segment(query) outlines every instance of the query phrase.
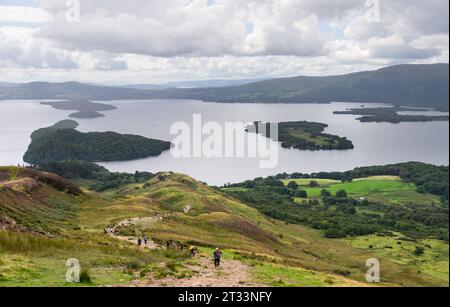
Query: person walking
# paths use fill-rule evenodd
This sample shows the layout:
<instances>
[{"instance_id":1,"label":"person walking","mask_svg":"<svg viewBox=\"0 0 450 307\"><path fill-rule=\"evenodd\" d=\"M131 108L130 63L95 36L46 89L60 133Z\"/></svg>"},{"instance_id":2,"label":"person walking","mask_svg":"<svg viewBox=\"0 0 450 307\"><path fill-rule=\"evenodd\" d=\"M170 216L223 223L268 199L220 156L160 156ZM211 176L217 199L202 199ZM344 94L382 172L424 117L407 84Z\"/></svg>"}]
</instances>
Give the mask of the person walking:
<instances>
[{"instance_id":1,"label":"person walking","mask_svg":"<svg viewBox=\"0 0 450 307\"><path fill-rule=\"evenodd\" d=\"M195 258L197 252L197 248L195 246L191 245L189 249L191 257L194 258Z\"/></svg>"},{"instance_id":2,"label":"person walking","mask_svg":"<svg viewBox=\"0 0 450 307\"><path fill-rule=\"evenodd\" d=\"M221 248L216 248L215 252L213 253L214 259L215 267L218 268L220 267L222 254L223 254L221 250L219 249Z\"/></svg>"},{"instance_id":3,"label":"person walking","mask_svg":"<svg viewBox=\"0 0 450 307\"><path fill-rule=\"evenodd\" d=\"M145 247L147 245L148 241L148 236L144 236L144 241Z\"/></svg>"},{"instance_id":4,"label":"person walking","mask_svg":"<svg viewBox=\"0 0 450 307\"><path fill-rule=\"evenodd\" d=\"M139 247L142 246L142 242L141 238L138 238L138 245Z\"/></svg>"}]
</instances>

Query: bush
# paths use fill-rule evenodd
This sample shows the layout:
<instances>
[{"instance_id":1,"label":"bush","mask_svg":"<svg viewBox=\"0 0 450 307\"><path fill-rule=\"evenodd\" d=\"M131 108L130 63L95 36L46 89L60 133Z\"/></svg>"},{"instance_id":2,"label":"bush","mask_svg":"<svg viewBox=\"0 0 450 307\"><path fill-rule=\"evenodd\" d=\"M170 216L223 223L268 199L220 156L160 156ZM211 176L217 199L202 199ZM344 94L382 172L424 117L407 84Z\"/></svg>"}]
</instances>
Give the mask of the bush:
<instances>
[{"instance_id":1,"label":"bush","mask_svg":"<svg viewBox=\"0 0 450 307\"><path fill-rule=\"evenodd\" d=\"M92 284L92 280L90 274L89 269L83 269L80 274L80 283L85 284Z\"/></svg>"},{"instance_id":2,"label":"bush","mask_svg":"<svg viewBox=\"0 0 450 307\"><path fill-rule=\"evenodd\" d=\"M416 256L420 256L424 255L425 251L426 250L422 247L416 247L415 252L414 250L414 255Z\"/></svg>"},{"instance_id":3,"label":"bush","mask_svg":"<svg viewBox=\"0 0 450 307\"><path fill-rule=\"evenodd\" d=\"M347 192L344 190L339 190L338 192L337 190L336 197L341 198L347 198L348 196Z\"/></svg>"},{"instance_id":4,"label":"bush","mask_svg":"<svg viewBox=\"0 0 450 307\"><path fill-rule=\"evenodd\" d=\"M290 182L289 183L287 187L288 187L288 188L293 190L297 190L299 186L296 182L292 181Z\"/></svg>"},{"instance_id":5,"label":"bush","mask_svg":"<svg viewBox=\"0 0 450 307\"><path fill-rule=\"evenodd\" d=\"M319 187L319 183L318 182L313 180L312 182L311 180L309 186L312 188Z\"/></svg>"},{"instance_id":6,"label":"bush","mask_svg":"<svg viewBox=\"0 0 450 307\"><path fill-rule=\"evenodd\" d=\"M325 237L335 239L343 238L347 237L346 233L343 231L336 229L330 229L325 232Z\"/></svg>"},{"instance_id":7,"label":"bush","mask_svg":"<svg viewBox=\"0 0 450 307\"><path fill-rule=\"evenodd\" d=\"M327 190L325 190L325 189L321 191L321 194L322 198L332 197L331 196L331 192Z\"/></svg>"}]
</instances>

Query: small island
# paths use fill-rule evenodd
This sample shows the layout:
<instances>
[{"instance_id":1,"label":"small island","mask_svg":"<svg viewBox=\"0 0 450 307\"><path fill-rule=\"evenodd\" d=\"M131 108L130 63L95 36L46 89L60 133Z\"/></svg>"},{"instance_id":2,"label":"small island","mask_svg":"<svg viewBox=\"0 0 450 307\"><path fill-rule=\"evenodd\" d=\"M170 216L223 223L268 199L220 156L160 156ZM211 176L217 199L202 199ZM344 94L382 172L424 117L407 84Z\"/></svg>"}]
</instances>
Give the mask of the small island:
<instances>
[{"instance_id":1,"label":"small island","mask_svg":"<svg viewBox=\"0 0 450 307\"><path fill-rule=\"evenodd\" d=\"M398 112L422 112L431 111L428 109L424 109L401 107L381 107L379 108L357 108L349 109L345 111L335 111L334 114L343 115L357 115L362 116L356 119L363 123L387 123L398 124L404 122L420 122L443 121L449 121L449 116L447 115L438 116L424 115L402 115Z\"/></svg>"},{"instance_id":2,"label":"small island","mask_svg":"<svg viewBox=\"0 0 450 307\"><path fill-rule=\"evenodd\" d=\"M69 120L65 120L50 127L37 130L31 136L32 141L27 151L24 156L24 161L31 164L38 165L51 162L56 162L72 160L77 160L89 162L100 162L125 161L156 156L171 148L171 143L164 141L146 138L141 136L120 134L113 132L95 132L83 133L75 130L78 125L77 121Z\"/></svg>"},{"instance_id":3,"label":"small island","mask_svg":"<svg viewBox=\"0 0 450 307\"><path fill-rule=\"evenodd\" d=\"M345 150L354 149L353 143L345 137L341 137L334 135L323 133L328 126L327 124L303 121L297 122L288 122L278 123L278 138L272 137L270 134L270 123L255 122L254 124L247 127L246 131L250 133L256 133L261 134L265 133L266 137L271 138L280 142L283 148L292 148L302 150ZM263 127L266 126L266 132L260 131L259 127Z\"/></svg>"},{"instance_id":4,"label":"small island","mask_svg":"<svg viewBox=\"0 0 450 307\"><path fill-rule=\"evenodd\" d=\"M87 119L98 118L106 116L99 111L109 111L117 109L115 106L107 104L97 103L92 102L87 100L72 100L70 101L48 102L43 102L40 104L51 106L58 110L70 110L79 111L69 115L70 118Z\"/></svg>"},{"instance_id":5,"label":"small island","mask_svg":"<svg viewBox=\"0 0 450 307\"><path fill-rule=\"evenodd\" d=\"M70 118L86 119L90 119L97 118L105 117L105 115L96 111L78 111L80 112L76 112L69 115Z\"/></svg>"}]
</instances>

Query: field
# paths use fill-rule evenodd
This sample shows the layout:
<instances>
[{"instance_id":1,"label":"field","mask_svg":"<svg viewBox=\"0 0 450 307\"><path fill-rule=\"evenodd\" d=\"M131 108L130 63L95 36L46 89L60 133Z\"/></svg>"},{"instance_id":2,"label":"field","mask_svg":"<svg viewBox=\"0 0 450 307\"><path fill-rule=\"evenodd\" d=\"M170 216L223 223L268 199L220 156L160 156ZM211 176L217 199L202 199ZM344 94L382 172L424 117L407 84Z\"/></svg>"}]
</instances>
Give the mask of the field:
<instances>
[{"instance_id":1,"label":"field","mask_svg":"<svg viewBox=\"0 0 450 307\"><path fill-rule=\"evenodd\" d=\"M415 241L403 240L401 234L396 234L392 237L386 236L387 237L373 235L342 240L352 246L372 253L380 262L382 267L385 260L401 264L407 265L412 268L425 279L432 281L437 281L447 285L449 284L449 248L448 244L441 241L433 240L423 240ZM413 254L417 247L424 248L424 254L420 256Z\"/></svg>"},{"instance_id":2,"label":"field","mask_svg":"<svg viewBox=\"0 0 450 307\"><path fill-rule=\"evenodd\" d=\"M343 183L339 181L324 179L308 179L282 180L286 185L292 181L296 182L302 190L306 191L309 198L319 198L323 189L329 190L333 195L340 190L345 190L351 198L367 198L367 200L396 205L399 205L412 203L425 204L429 205L440 202L439 197L428 194L422 194L417 192L416 186L412 183L405 183L401 181L399 177L391 176L377 176L357 179L349 183ZM310 182L313 180L319 183L319 187L310 187Z\"/></svg>"}]
</instances>

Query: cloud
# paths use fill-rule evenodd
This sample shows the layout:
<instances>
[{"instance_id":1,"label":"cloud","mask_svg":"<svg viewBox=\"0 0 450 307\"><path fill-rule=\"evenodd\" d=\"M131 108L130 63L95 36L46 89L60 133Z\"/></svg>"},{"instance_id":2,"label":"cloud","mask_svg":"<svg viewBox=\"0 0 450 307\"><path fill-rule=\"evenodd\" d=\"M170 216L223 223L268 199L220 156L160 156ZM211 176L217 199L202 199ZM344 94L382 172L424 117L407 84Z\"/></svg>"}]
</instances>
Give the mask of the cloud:
<instances>
[{"instance_id":1,"label":"cloud","mask_svg":"<svg viewBox=\"0 0 450 307\"><path fill-rule=\"evenodd\" d=\"M49 42L34 39L33 35L37 30L27 28L7 27L0 27L0 63L2 67L27 68L43 68L66 69L74 69L78 67L78 65L71 57L68 51L53 49Z\"/></svg>"},{"instance_id":2,"label":"cloud","mask_svg":"<svg viewBox=\"0 0 450 307\"><path fill-rule=\"evenodd\" d=\"M42 9L34 7L12 6L0 5L0 21L4 23L8 22L15 23L20 23L18 22L27 23L45 23L50 21L50 16L47 12Z\"/></svg>"},{"instance_id":3,"label":"cloud","mask_svg":"<svg viewBox=\"0 0 450 307\"><path fill-rule=\"evenodd\" d=\"M0 5L0 17L10 23L33 21L36 27L20 28L0 22L0 69L3 75L16 78L77 79L95 82L100 80L119 83L126 79L135 82L157 82L185 79L280 77L299 75L325 75L371 69L402 63L424 63L449 62L449 29L448 0L379 0L379 20L367 19L368 8L366 0L114 0L80 0L80 23L69 23L66 17L67 9L65 0L39 0L39 8L8 7L5 11Z\"/></svg>"},{"instance_id":4,"label":"cloud","mask_svg":"<svg viewBox=\"0 0 450 307\"><path fill-rule=\"evenodd\" d=\"M54 17L53 21L46 25L41 32L42 36L56 41L66 48L88 51L102 50L107 52L140 54L163 57L184 56L211 56L234 55L240 56L271 55L319 56L325 52L326 38L321 31L319 16L334 16L344 12L346 7L362 1L343 1L344 6L339 10L337 5L330 5L331 10L323 10L326 4L317 5L315 1L305 1L237 0L217 1L212 4L205 0L158 0L150 1L130 0L125 7L122 1L112 0L104 1L81 1L81 19L79 23L68 23L66 19L66 7L55 5L55 1L43 1L42 7L47 9Z\"/></svg>"}]
</instances>

